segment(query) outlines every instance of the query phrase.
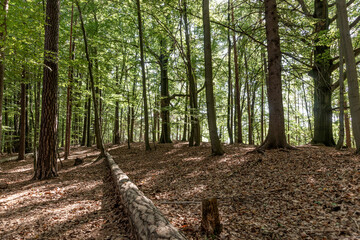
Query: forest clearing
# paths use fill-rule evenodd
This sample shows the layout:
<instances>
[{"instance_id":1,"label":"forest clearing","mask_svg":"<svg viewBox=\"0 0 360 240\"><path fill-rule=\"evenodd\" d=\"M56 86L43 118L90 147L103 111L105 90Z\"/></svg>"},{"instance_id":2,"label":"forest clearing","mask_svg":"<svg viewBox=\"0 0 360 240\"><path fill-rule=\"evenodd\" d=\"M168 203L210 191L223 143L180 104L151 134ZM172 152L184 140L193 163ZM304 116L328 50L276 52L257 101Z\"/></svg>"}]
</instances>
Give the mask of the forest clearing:
<instances>
[{"instance_id":1,"label":"forest clearing","mask_svg":"<svg viewBox=\"0 0 360 240\"><path fill-rule=\"evenodd\" d=\"M228 239L360 239L360 91L359 86L360 40L360 0L201 0L0 0L0 239L139 239L143 240Z\"/></svg>"},{"instance_id":2,"label":"forest clearing","mask_svg":"<svg viewBox=\"0 0 360 240\"><path fill-rule=\"evenodd\" d=\"M219 209L223 230L217 239L358 239L360 235L360 185L360 159L349 151L336 151L328 147L308 146L299 146L297 150L286 151L280 150L267 151L263 154L245 154L255 147L243 145L225 145L226 155L214 157L208 154L208 143L189 150L186 144L181 143L158 145L156 150L149 153L145 152L142 144L134 143L132 149L127 149L127 145L111 146L109 150L115 160L139 188L162 211L172 224L183 232L188 239L205 239L200 230L201 214L201 201L205 198L214 197L218 199ZM92 148L76 148L72 158L65 160L60 168L58 178L40 182L32 180L31 159L19 162L13 161L1 164L1 179L6 179L9 185L7 189L1 189L0 235L2 239L132 239L126 216L121 213L122 207L114 200L115 193L103 162L92 164L99 152ZM86 160L83 165L73 166L75 157L82 157Z\"/></svg>"}]
</instances>

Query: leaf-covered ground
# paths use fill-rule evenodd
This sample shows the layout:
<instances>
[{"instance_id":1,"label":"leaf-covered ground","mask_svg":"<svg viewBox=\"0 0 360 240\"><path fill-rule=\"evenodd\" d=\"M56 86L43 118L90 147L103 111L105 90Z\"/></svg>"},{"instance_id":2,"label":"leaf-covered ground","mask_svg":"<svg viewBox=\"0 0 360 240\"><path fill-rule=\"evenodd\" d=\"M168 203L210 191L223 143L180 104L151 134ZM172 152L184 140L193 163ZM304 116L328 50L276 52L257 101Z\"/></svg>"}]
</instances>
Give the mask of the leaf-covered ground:
<instances>
[{"instance_id":1,"label":"leaf-covered ground","mask_svg":"<svg viewBox=\"0 0 360 240\"><path fill-rule=\"evenodd\" d=\"M78 148L69 160L63 161L63 165L59 172L59 177L44 181L35 181L31 180L33 172L31 157L24 161L11 161L0 164L0 239L116 239L133 239L129 233L129 226L121 205L119 205L115 195L115 191L107 170L103 162L91 163L99 153L89 148ZM73 167L75 157L85 158L84 164Z\"/></svg>"},{"instance_id":2,"label":"leaf-covered ground","mask_svg":"<svg viewBox=\"0 0 360 240\"><path fill-rule=\"evenodd\" d=\"M245 154L254 147L242 145L225 146L226 154L219 157L210 156L210 146L206 144L190 148L184 143L166 144L156 145L157 149L150 152L145 152L143 145L135 143L129 151L126 146L114 146L110 152L122 170L126 172L133 181L161 210L175 226L179 228L191 239L204 239L199 230L201 214L201 199L217 196L223 227L223 231L219 239L360 239L360 158L347 151L338 151L326 147L304 146L298 147L299 150L286 151L278 150L267 151L263 154Z\"/></svg>"}]
</instances>

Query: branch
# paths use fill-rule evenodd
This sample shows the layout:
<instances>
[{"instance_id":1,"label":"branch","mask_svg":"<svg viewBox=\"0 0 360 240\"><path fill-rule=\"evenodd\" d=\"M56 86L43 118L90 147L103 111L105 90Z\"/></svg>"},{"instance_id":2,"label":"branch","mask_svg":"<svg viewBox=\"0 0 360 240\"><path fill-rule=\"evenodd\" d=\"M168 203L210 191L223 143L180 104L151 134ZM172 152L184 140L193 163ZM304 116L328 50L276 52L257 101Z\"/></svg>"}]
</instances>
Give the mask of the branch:
<instances>
[{"instance_id":1,"label":"branch","mask_svg":"<svg viewBox=\"0 0 360 240\"><path fill-rule=\"evenodd\" d=\"M308 7L304 1L305 0L297 0L301 6L302 10L306 16L311 17L312 15L310 12Z\"/></svg>"},{"instance_id":2,"label":"branch","mask_svg":"<svg viewBox=\"0 0 360 240\"><path fill-rule=\"evenodd\" d=\"M330 68L330 72L332 72L338 68L340 63L338 61L337 63L332 65ZM358 48L354 50L354 54L356 58L360 53L360 48ZM339 56L338 56L334 58L333 57L332 61L339 59Z\"/></svg>"}]
</instances>

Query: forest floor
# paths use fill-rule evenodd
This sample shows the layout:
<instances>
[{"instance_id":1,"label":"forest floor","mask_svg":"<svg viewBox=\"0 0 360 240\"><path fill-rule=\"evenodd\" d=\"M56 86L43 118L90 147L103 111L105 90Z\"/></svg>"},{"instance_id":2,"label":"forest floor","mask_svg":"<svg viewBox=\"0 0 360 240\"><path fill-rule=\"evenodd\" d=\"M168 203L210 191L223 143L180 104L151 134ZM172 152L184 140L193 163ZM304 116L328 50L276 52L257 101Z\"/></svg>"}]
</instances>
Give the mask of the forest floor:
<instances>
[{"instance_id":1,"label":"forest floor","mask_svg":"<svg viewBox=\"0 0 360 240\"><path fill-rule=\"evenodd\" d=\"M103 161L91 164L99 153L91 148L77 148L73 150L73 155L67 160L63 161L63 168L59 163L59 177L43 181L37 181L31 180L33 173L33 160L29 155L26 160L2 162L0 165L0 239L95 239L132 239L127 219L124 215L122 208L115 196L115 191L109 173ZM84 164L73 166L75 157L84 158ZM10 156L1 156L0 158L4 159Z\"/></svg>"},{"instance_id":2,"label":"forest floor","mask_svg":"<svg viewBox=\"0 0 360 240\"><path fill-rule=\"evenodd\" d=\"M184 232L189 239L206 239L200 232L201 210L201 199L213 197L218 198L219 209L223 230L219 238L228 239L360 239L360 157L347 150L337 151L333 148L314 146L299 146L297 151L271 150L264 153L248 154L255 147L243 145L224 145L226 154L222 156L210 156L210 145L205 143L198 147L189 148L186 143L163 144L157 145L157 149L146 153L143 144L134 143L129 150L126 145L114 146L109 150L120 167L132 180L155 204L167 217L169 221Z\"/></svg>"}]
</instances>

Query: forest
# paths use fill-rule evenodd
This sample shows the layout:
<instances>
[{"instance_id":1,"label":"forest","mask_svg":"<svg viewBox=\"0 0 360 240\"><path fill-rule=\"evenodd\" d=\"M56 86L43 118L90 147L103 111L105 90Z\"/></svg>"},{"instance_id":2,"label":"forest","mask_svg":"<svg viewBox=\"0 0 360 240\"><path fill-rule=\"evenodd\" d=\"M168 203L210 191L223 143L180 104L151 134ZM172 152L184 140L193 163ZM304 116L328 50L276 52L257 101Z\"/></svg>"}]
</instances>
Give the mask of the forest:
<instances>
[{"instance_id":1,"label":"forest","mask_svg":"<svg viewBox=\"0 0 360 240\"><path fill-rule=\"evenodd\" d=\"M355 0L211 0L110 0L0 0L0 239L360 239L360 100L358 79L360 58L360 2Z\"/></svg>"}]
</instances>

